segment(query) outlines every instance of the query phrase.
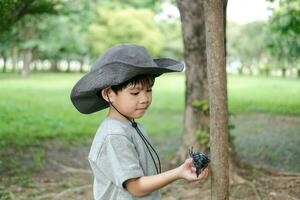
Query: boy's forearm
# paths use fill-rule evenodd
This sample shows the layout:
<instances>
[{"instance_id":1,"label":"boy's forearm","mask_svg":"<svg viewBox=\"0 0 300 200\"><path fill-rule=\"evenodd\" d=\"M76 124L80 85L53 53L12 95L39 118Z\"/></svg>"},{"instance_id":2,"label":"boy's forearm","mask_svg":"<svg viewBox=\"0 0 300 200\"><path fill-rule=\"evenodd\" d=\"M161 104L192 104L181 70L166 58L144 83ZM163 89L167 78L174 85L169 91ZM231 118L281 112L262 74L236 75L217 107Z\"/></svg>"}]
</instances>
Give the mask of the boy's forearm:
<instances>
[{"instance_id":1,"label":"boy's forearm","mask_svg":"<svg viewBox=\"0 0 300 200\"><path fill-rule=\"evenodd\" d=\"M127 190L131 193L136 196L143 196L145 195L161 188L180 178L179 175L179 168L175 168L175 169L170 170L157 175L140 177L140 178L132 180L129 180L127 184Z\"/></svg>"}]
</instances>

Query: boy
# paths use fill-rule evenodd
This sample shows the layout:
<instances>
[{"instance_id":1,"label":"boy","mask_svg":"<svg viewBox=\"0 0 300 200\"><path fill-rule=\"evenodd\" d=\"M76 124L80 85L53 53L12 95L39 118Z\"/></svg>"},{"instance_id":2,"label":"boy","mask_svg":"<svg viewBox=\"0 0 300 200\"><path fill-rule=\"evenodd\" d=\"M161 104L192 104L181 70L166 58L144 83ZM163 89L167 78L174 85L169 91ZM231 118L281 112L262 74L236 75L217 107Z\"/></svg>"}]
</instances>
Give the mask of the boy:
<instances>
[{"instance_id":1,"label":"boy","mask_svg":"<svg viewBox=\"0 0 300 200\"><path fill-rule=\"evenodd\" d=\"M183 65L177 61L165 58L157 59L152 59L148 54L145 48L137 45L129 44L121 44L108 49L96 62L89 73L82 77L76 84L72 90L71 95L72 104L82 113L87 114L95 112L110 107L107 116L101 124L97 131L90 150L89 156L89 160L94 176L93 192L95 200L120 200L145 199L153 200L160 199L159 189L178 179L184 179L190 182L205 179L208 175L208 170L204 169L198 178L192 163L192 159L188 159L180 166L174 169L161 173L159 157L149 141L148 137L142 126L134 121L137 118L141 118L151 103L152 99L152 87L154 83L155 77L168 72L178 72L183 70Z\"/></svg>"}]
</instances>

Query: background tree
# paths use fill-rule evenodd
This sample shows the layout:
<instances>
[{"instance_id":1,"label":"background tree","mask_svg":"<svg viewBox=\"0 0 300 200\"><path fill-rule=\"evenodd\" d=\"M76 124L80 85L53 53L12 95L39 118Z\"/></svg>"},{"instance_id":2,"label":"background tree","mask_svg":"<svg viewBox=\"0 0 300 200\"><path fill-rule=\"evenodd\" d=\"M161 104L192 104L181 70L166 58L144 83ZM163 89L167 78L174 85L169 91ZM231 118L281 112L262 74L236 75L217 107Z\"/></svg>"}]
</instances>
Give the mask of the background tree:
<instances>
[{"instance_id":1,"label":"background tree","mask_svg":"<svg viewBox=\"0 0 300 200\"><path fill-rule=\"evenodd\" d=\"M103 6L98 8L98 15L99 15L91 25L87 34L86 40L89 46L94 57L96 57L103 52L108 48L118 43L134 43L142 45L146 47L153 56L158 56L162 50L164 45L164 40L163 36L154 19L154 14L150 10L144 9L135 9L131 7L124 5L116 5L112 6L108 5L109 6Z\"/></svg>"},{"instance_id":2,"label":"background tree","mask_svg":"<svg viewBox=\"0 0 300 200\"><path fill-rule=\"evenodd\" d=\"M224 8L226 8L227 2L226 0L218 0L214 1L205 1L204 5L205 11L206 38L207 54L208 83L209 87L210 123L211 160L212 174L212 200L223 200L229 198L229 164L228 160L229 156L228 132L227 105L227 85L226 70L224 32Z\"/></svg>"},{"instance_id":3,"label":"background tree","mask_svg":"<svg viewBox=\"0 0 300 200\"><path fill-rule=\"evenodd\" d=\"M251 76L254 70L259 68L260 66L265 65L269 62L269 56L266 50L266 46L265 42L267 41L269 36L267 28L267 23L262 21L258 21L242 25L240 25L230 22L227 27L227 37L228 41L227 45L228 53L228 64L234 63L238 63L239 67L239 73L242 74L246 68L248 72ZM269 72L268 68L264 68L265 72Z\"/></svg>"},{"instance_id":4,"label":"background tree","mask_svg":"<svg viewBox=\"0 0 300 200\"><path fill-rule=\"evenodd\" d=\"M23 17L30 9L30 7L35 0L17 0L13 1L9 0L1 0L0 3L0 14L1 12L0 19L0 33L2 33L8 29L9 29L11 25L12 25Z\"/></svg>"},{"instance_id":5,"label":"background tree","mask_svg":"<svg viewBox=\"0 0 300 200\"><path fill-rule=\"evenodd\" d=\"M36 20L35 16L39 16L45 14L55 14L58 12L60 3L45 0L41 1L26 1L22 2L18 1L14 1L9 3L2 1L6 9L1 19L8 21L5 23L4 21L3 28L5 29L0 36L2 40L13 33L17 39L18 43L12 43L18 45L21 56L22 54L23 64L22 73L22 77L28 77L30 72L30 65L32 61L33 55L33 50L36 46L36 40L33 39L35 34L36 28ZM13 30L9 30L10 25L17 22L18 20L17 28ZM22 19L20 18L26 14ZM4 50L3 46L1 49ZM10 14L6 12L11 12ZM17 12L14 11L17 10Z\"/></svg>"},{"instance_id":6,"label":"background tree","mask_svg":"<svg viewBox=\"0 0 300 200\"><path fill-rule=\"evenodd\" d=\"M206 54L205 31L205 25L203 1L191 1L178 0L177 2L180 12L182 28L184 48L184 58L186 66L185 100L184 123L182 138L182 144L178 152L179 158L182 161L185 157L188 149L192 146L196 149L207 150L207 146L203 145L200 145L200 141L205 142L206 145L209 143L209 131L208 126L209 122L208 101L208 92L207 71Z\"/></svg>"},{"instance_id":7,"label":"background tree","mask_svg":"<svg viewBox=\"0 0 300 200\"><path fill-rule=\"evenodd\" d=\"M278 62L281 66L283 76L287 68L294 68L298 67L298 75L300 78L300 68L296 65L299 61L300 57L300 39L299 41L300 33L300 6L299 1L295 0L280 0L277 8L273 10L272 15L269 21L268 27L272 34L270 36L270 40L268 41L268 45L270 52L274 58L276 58Z\"/></svg>"},{"instance_id":8,"label":"background tree","mask_svg":"<svg viewBox=\"0 0 300 200\"><path fill-rule=\"evenodd\" d=\"M156 13L159 13L161 10L161 5L163 1L164 0L142 0L144 1L136 0L102 0L102 3L105 4L109 3L110 4L119 4L128 5L134 8L138 9L142 8L144 9L146 8L151 10Z\"/></svg>"},{"instance_id":9,"label":"background tree","mask_svg":"<svg viewBox=\"0 0 300 200\"><path fill-rule=\"evenodd\" d=\"M179 60L183 60L183 45L181 28L180 19L174 19L170 20L162 20L158 21L158 25L164 38L164 47L162 51L160 56L163 57L170 57L175 58Z\"/></svg>"}]
</instances>

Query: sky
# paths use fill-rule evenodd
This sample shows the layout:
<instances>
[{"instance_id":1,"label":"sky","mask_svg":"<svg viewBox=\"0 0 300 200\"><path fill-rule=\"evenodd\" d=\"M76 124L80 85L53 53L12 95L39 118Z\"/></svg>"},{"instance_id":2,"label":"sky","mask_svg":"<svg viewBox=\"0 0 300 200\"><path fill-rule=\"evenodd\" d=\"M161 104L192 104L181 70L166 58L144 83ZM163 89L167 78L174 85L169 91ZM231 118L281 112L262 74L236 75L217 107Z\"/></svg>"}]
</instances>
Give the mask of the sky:
<instances>
[{"instance_id":1,"label":"sky","mask_svg":"<svg viewBox=\"0 0 300 200\"><path fill-rule=\"evenodd\" d=\"M271 13L271 11L267 8L270 7L270 3L269 3L264 0L228 0L227 11L227 20L236 22L240 24L243 24L259 20L267 20Z\"/></svg>"},{"instance_id":2,"label":"sky","mask_svg":"<svg viewBox=\"0 0 300 200\"><path fill-rule=\"evenodd\" d=\"M227 20L236 22L240 24L243 24L259 20L267 20L269 15L271 14L271 11L267 8L271 6L270 2L269 4L266 0L228 0L227 11ZM156 18L160 19L167 18L168 15L179 17L179 13L178 8L168 3L163 3L162 7L163 9L163 13Z\"/></svg>"}]
</instances>

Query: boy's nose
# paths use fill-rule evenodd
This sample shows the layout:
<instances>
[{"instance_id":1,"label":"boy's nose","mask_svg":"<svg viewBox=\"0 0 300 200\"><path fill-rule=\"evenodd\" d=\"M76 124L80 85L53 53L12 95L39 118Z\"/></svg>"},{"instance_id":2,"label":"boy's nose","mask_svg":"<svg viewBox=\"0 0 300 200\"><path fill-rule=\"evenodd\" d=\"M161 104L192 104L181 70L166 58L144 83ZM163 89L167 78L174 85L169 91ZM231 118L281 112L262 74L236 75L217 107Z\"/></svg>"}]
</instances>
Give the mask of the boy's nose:
<instances>
[{"instance_id":1,"label":"boy's nose","mask_svg":"<svg viewBox=\"0 0 300 200\"><path fill-rule=\"evenodd\" d=\"M141 103L147 103L148 104L151 98L148 94L143 94L141 97Z\"/></svg>"}]
</instances>

